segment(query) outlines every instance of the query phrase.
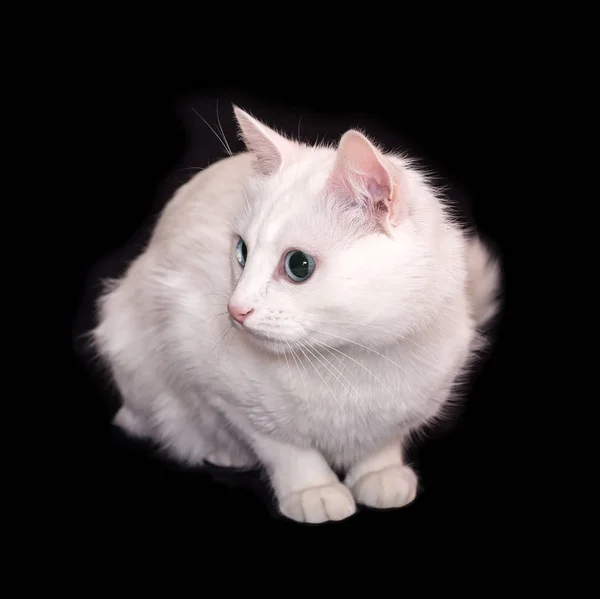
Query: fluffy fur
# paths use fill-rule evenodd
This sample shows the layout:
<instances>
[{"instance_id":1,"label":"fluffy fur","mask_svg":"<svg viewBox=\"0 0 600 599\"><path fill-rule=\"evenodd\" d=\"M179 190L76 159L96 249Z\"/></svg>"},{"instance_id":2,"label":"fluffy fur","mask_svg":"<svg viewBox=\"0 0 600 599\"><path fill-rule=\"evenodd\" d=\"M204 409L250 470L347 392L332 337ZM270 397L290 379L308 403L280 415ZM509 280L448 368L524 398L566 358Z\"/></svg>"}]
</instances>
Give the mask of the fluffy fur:
<instances>
[{"instance_id":1,"label":"fluffy fur","mask_svg":"<svg viewBox=\"0 0 600 599\"><path fill-rule=\"evenodd\" d=\"M108 365L124 401L114 422L132 435L154 439L179 460L195 465L207 461L221 466L248 467L261 463L268 473L281 513L304 523L343 519L355 512L357 503L383 508L400 507L414 500L418 480L403 458L403 445L410 433L439 416L451 398L453 385L482 343L484 327L498 310L499 268L479 239L459 228L427 179L405 158L384 152L359 131L347 131L336 148L308 146L289 140L238 108L233 108L248 151L217 162L179 189L162 213L147 248L99 300L99 323L93 334L98 352ZM282 257L293 248L314 256L316 268L309 280L298 284L286 277ZM227 305L252 311L242 325L230 318ZM245 268L238 263L235 248L240 236L249 248ZM333 470L345 472L342 483Z\"/></svg>"}]
</instances>

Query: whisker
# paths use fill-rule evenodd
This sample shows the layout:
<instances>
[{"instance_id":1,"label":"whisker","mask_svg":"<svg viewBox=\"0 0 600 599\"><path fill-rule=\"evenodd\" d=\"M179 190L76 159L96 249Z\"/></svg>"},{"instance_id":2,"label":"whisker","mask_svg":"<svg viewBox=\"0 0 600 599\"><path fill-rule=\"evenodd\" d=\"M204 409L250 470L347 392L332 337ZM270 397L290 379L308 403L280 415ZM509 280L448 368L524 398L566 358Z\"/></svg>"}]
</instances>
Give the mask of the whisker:
<instances>
[{"instance_id":1,"label":"whisker","mask_svg":"<svg viewBox=\"0 0 600 599\"><path fill-rule=\"evenodd\" d=\"M427 350L426 348L411 338L392 331L393 330L388 330L372 325L364 323L328 319L324 320L312 319L316 321L314 322L331 323L344 324L352 326L361 326L370 328L386 333L404 341L409 342L422 349Z\"/></svg>"},{"instance_id":2,"label":"whisker","mask_svg":"<svg viewBox=\"0 0 600 599\"><path fill-rule=\"evenodd\" d=\"M210 129L220 142L226 152L230 153L230 151L223 141L217 133L207 121L191 106L190 107L192 110L197 116L203 120L203 121Z\"/></svg>"},{"instance_id":3,"label":"whisker","mask_svg":"<svg viewBox=\"0 0 600 599\"><path fill-rule=\"evenodd\" d=\"M227 140L223 129L220 120L219 115L218 104L219 100L217 97L216 104L216 110L218 125L220 129L224 141L227 146L227 151L228 149L229 156L233 156L233 154Z\"/></svg>"},{"instance_id":4,"label":"whisker","mask_svg":"<svg viewBox=\"0 0 600 599\"><path fill-rule=\"evenodd\" d=\"M337 359L340 364L351 374L355 377L355 373L346 365L344 361L335 354L329 349L319 340L313 337L306 335L305 337L310 340L317 344L330 354Z\"/></svg>"},{"instance_id":5,"label":"whisker","mask_svg":"<svg viewBox=\"0 0 600 599\"><path fill-rule=\"evenodd\" d=\"M217 354L222 348L229 332L234 329L233 325L229 325L221 335L219 335L219 339L213 350Z\"/></svg>"},{"instance_id":6,"label":"whisker","mask_svg":"<svg viewBox=\"0 0 600 599\"><path fill-rule=\"evenodd\" d=\"M190 170L201 171L205 169L205 167L183 167L180 169L178 170L185 171Z\"/></svg>"},{"instance_id":7,"label":"whisker","mask_svg":"<svg viewBox=\"0 0 600 599\"><path fill-rule=\"evenodd\" d=\"M288 346L289 347L292 354L292 356L297 367L304 386L306 390L306 382L300 366L299 358L297 358L295 350L287 340L285 340L285 342Z\"/></svg>"},{"instance_id":8,"label":"whisker","mask_svg":"<svg viewBox=\"0 0 600 599\"><path fill-rule=\"evenodd\" d=\"M292 372L291 374L291 369L288 358L285 351L282 351L284 357L288 368L290 378L290 382L293 383Z\"/></svg>"},{"instance_id":9,"label":"whisker","mask_svg":"<svg viewBox=\"0 0 600 599\"><path fill-rule=\"evenodd\" d=\"M395 396L376 375L370 370L365 366L344 352L336 348L325 343L320 341L321 344L337 352L346 357L363 369L373 377L376 381L380 383L383 389L393 397Z\"/></svg>"},{"instance_id":10,"label":"whisker","mask_svg":"<svg viewBox=\"0 0 600 599\"><path fill-rule=\"evenodd\" d=\"M228 294L222 291L217 290L215 291L209 292L205 294L204 294L200 297L205 297L209 295L219 294L226 298L228 297Z\"/></svg>"},{"instance_id":11,"label":"whisker","mask_svg":"<svg viewBox=\"0 0 600 599\"><path fill-rule=\"evenodd\" d=\"M308 369L299 352L297 351L299 348L294 349L292 346L290 346L295 355L297 355L298 363L301 365L304 372L306 376L306 379L303 378L305 382L305 389L306 387L306 380L310 378L310 375Z\"/></svg>"},{"instance_id":12,"label":"whisker","mask_svg":"<svg viewBox=\"0 0 600 599\"><path fill-rule=\"evenodd\" d=\"M227 346L226 352L224 353L229 353L232 344L235 338L239 332L235 327L231 327L234 332L234 333L231 337Z\"/></svg>"},{"instance_id":13,"label":"whisker","mask_svg":"<svg viewBox=\"0 0 600 599\"><path fill-rule=\"evenodd\" d=\"M339 373L344 379L348 384L352 390L356 393L357 396L360 396L360 394L357 390L350 382L340 370L325 356L315 347L311 345L311 347Z\"/></svg>"},{"instance_id":14,"label":"whisker","mask_svg":"<svg viewBox=\"0 0 600 599\"><path fill-rule=\"evenodd\" d=\"M314 357L332 374L333 374L340 383L344 388L345 391L349 391L348 390L343 384L339 378L335 374L319 357L315 355L311 349L306 345L305 344L305 349Z\"/></svg>"},{"instance_id":15,"label":"whisker","mask_svg":"<svg viewBox=\"0 0 600 599\"><path fill-rule=\"evenodd\" d=\"M340 405L340 403L337 398L320 372L312 362L304 350L304 347L301 341L298 340L299 347L302 352L307 358L313 368L317 373L327 387L334 399L337 404Z\"/></svg>"},{"instance_id":16,"label":"whisker","mask_svg":"<svg viewBox=\"0 0 600 599\"><path fill-rule=\"evenodd\" d=\"M305 326L306 329L318 332L353 344L363 348L376 354L388 361L397 367L404 372L407 370L383 354L369 347L354 341L329 333Z\"/></svg>"}]
</instances>

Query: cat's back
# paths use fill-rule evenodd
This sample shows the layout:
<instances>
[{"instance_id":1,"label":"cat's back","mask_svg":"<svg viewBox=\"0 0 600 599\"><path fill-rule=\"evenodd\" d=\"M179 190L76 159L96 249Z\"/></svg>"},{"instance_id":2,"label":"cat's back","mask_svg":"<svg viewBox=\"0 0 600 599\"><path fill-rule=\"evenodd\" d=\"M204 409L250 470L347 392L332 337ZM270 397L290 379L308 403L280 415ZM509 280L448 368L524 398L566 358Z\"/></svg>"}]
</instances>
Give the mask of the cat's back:
<instances>
[{"instance_id":1,"label":"cat's back","mask_svg":"<svg viewBox=\"0 0 600 599\"><path fill-rule=\"evenodd\" d=\"M245 200L242 182L250 174L252 158L249 153L240 153L212 164L197 174L179 189L165 207L156 225L149 247L171 242L174 236L197 236L200 241L205 233L212 237L224 234L231 229L231 221L243 206Z\"/></svg>"},{"instance_id":2,"label":"cat's back","mask_svg":"<svg viewBox=\"0 0 600 599\"><path fill-rule=\"evenodd\" d=\"M241 153L214 163L196 175L177 190L160 215L148 244L119 279L112 282L100 300L101 325L109 326L112 315L120 314L132 321L145 320L142 324L150 330L157 308L163 309L161 302L167 301L171 304L191 292L190 285L192 279L196 285L224 290L230 283L224 273L229 271L229 263L231 244L231 221L240 210L245 200L242 182L251 170L251 156L247 153Z\"/></svg>"},{"instance_id":3,"label":"cat's back","mask_svg":"<svg viewBox=\"0 0 600 599\"><path fill-rule=\"evenodd\" d=\"M145 250L132 265L126 278L136 281L136 286L147 295L155 291L162 293L164 287L183 291L189 284L190 276L197 282L203 278L214 285L216 279L225 284L224 273L229 271L232 221L243 208L245 201L243 182L251 170L251 154L241 153L214 163L194 176L177 190L173 197L166 205L158 219L149 243Z\"/></svg>"}]
</instances>

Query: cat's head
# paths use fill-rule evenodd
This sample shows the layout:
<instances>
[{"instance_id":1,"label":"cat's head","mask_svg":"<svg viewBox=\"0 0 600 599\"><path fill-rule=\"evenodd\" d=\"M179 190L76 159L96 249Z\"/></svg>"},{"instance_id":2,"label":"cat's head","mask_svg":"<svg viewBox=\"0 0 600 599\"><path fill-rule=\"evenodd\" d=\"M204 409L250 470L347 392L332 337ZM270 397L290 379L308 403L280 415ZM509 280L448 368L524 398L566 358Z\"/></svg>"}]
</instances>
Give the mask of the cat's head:
<instances>
[{"instance_id":1,"label":"cat's head","mask_svg":"<svg viewBox=\"0 0 600 599\"><path fill-rule=\"evenodd\" d=\"M244 183L245 207L232 224L231 257L234 286L228 306L233 323L265 348L280 352L294 350L315 356L350 343L381 345L407 333L427 306L429 251L425 239L427 226L414 217L414 203L427 189L422 180L402 159L384 154L362 133L351 129L342 136L337 148L307 146L288 139L235 106L241 137L254 159L252 176Z\"/></svg>"}]
</instances>

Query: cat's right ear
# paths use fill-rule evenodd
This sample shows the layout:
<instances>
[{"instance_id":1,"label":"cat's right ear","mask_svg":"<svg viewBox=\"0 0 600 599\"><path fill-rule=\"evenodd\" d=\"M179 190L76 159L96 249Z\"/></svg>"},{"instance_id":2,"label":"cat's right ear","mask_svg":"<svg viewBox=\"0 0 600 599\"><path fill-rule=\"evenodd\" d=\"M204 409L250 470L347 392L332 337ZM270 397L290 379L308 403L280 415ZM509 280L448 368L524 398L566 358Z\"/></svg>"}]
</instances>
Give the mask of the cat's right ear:
<instances>
[{"instance_id":1,"label":"cat's right ear","mask_svg":"<svg viewBox=\"0 0 600 599\"><path fill-rule=\"evenodd\" d=\"M274 174L281 168L286 154L292 146L292 142L259 121L235 105L233 109L240 130L240 138L244 143L249 152L255 155L254 169L260 174L266 176Z\"/></svg>"},{"instance_id":2,"label":"cat's right ear","mask_svg":"<svg viewBox=\"0 0 600 599\"><path fill-rule=\"evenodd\" d=\"M330 191L368 207L371 214L381 219L384 217L388 224L394 227L400 224L404 219L407 213L407 205L401 183L395 175L383 155L368 138L357 130L349 130L342 137L339 144L335 166L329 178L327 186Z\"/></svg>"}]
</instances>

